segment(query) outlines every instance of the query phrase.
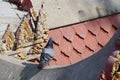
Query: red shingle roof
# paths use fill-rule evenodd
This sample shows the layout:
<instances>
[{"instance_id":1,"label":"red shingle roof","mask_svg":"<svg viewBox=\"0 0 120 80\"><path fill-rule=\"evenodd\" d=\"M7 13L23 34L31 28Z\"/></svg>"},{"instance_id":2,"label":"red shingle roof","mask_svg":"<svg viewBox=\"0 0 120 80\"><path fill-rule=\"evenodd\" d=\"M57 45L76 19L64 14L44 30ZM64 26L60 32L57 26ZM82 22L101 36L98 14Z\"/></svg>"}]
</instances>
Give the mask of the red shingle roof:
<instances>
[{"instance_id":1,"label":"red shingle roof","mask_svg":"<svg viewBox=\"0 0 120 80\"><path fill-rule=\"evenodd\" d=\"M97 19L92 21L88 21L83 23L73 25L66 27L56 29L49 31L49 36L52 36L54 39L55 58L54 60L50 62L50 65L66 65L75 63L89 57L90 56L94 54L99 51L102 47L104 47L114 34L116 31L118 26L120 26L120 14L118 14L113 16Z\"/></svg>"}]
</instances>

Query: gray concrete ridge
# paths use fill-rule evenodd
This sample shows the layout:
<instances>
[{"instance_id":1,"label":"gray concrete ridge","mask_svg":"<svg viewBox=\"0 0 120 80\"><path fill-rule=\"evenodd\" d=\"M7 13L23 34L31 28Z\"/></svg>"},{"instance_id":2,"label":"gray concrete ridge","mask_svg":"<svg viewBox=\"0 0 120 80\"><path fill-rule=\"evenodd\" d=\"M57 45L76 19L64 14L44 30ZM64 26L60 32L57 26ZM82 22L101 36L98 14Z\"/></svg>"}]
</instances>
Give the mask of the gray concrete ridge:
<instances>
[{"instance_id":1,"label":"gray concrete ridge","mask_svg":"<svg viewBox=\"0 0 120 80\"><path fill-rule=\"evenodd\" d=\"M66 67L52 68L52 69L49 67L45 69L41 70L37 69L37 64L30 63L23 61L17 60L13 58L7 56L1 55L0 58L0 80L97 80L98 77L100 72L104 69L106 61L108 57L114 49L114 43L115 39L119 36L120 32L120 28L119 28L116 33L109 42L104 48L94 55L82 61L72 65Z\"/></svg>"}]
</instances>

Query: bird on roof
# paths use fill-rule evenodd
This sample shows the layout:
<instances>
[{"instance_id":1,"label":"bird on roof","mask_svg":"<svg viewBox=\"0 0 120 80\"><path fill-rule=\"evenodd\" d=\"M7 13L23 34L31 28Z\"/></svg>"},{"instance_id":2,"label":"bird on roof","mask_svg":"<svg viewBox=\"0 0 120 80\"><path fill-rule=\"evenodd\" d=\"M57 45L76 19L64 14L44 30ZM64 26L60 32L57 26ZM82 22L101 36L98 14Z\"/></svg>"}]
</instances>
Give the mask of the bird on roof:
<instances>
[{"instance_id":1,"label":"bird on roof","mask_svg":"<svg viewBox=\"0 0 120 80\"><path fill-rule=\"evenodd\" d=\"M38 66L39 69L41 69L47 65L48 65L48 64L54 57L54 53L53 42L53 38L51 37L48 41L46 45L43 49L40 57L40 62Z\"/></svg>"}]
</instances>

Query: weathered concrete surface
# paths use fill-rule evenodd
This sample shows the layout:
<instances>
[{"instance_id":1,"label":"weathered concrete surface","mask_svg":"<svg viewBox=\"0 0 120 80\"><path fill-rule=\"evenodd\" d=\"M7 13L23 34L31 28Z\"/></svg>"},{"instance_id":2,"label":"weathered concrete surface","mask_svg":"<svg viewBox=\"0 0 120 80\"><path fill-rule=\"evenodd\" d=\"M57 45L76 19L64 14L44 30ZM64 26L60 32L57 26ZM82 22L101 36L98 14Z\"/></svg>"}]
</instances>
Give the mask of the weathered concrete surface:
<instances>
[{"instance_id":1,"label":"weathered concrete surface","mask_svg":"<svg viewBox=\"0 0 120 80\"><path fill-rule=\"evenodd\" d=\"M16 9L18 8L14 5L9 3L2 0L0 0L0 24L10 24L14 26L16 26L20 21L20 19L18 18L21 17L22 18L25 13L26 15L26 12L20 11ZM19 17L17 16L19 15Z\"/></svg>"},{"instance_id":2,"label":"weathered concrete surface","mask_svg":"<svg viewBox=\"0 0 120 80\"><path fill-rule=\"evenodd\" d=\"M119 5L120 1L120 0L45 0L45 6L48 14L47 15L47 21L48 19L47 24L51 27L49 28L53 28L67 25L76 23L92 19L101 17L109 15L120 12L120 6L119 8L120 4Z\"/></svg>"},{"instance_id":3,"label":"weathered concrete surface","mask_svg":"<svg viewBox=\"0 0 120 80\"><path fill-rule=\"evenodd\" d=\"M98 76L101 71L102 70L104 69L106 61L108 57L114 49L114 40L118 37L120 33L120 29L119 28L117 32L114 36L106 46L100 51L94 55L82 61L70 66L59 68L54 68L50 69L49 66L47 69L39 70L37 68L37 64L29 63L24 61L20 61L10 57L4 56L6 55L0 56L0 80L97 80Z\"/></svg>"},{"instance_id":4,"label":"weathered concrete surface","mask_svg":"<svg viewBox=\"0 0 120 80\"><path fill-rule=\"evenodd\" d=\"M119 5L120 1L120 0L44 0L45 2L45 8L47 11L47 24L49 27L50 28L54 28L71 24L78 23L84 21L93 19L101 17L106 16L113 14L118 13L120 12L120 6L119 8L120 4ZM17 10L17 7L14 5L7 2L5 2L2 0L0 0L0 25L1 23L4 24L9 24L7 23L15 24L17 25L19 21L20 21L18 16L15 14L17 14L21 17L25 14L26 14L25 12ZM40 6L42 0L31 0L35 9L35 10L39 10Z\"/></svg>"}]
</instances>

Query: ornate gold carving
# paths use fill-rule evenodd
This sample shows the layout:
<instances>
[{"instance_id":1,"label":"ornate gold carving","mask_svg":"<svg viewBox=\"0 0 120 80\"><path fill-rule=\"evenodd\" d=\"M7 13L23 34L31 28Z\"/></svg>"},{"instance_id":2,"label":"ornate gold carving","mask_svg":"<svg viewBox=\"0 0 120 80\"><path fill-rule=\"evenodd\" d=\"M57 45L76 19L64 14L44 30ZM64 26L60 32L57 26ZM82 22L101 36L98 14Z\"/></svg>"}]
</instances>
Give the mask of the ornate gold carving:
<instances>
[{"instance_id":1,"label":"ornate gold carving","mask_svg":"<svg viewBox=\"0 0 120 80\"><path fill-rule=\"evenodd\" d=\"M13 32L10 27L10 25L8 25L7 29L2 39L3 40L5 40L5 42L7 50L12 50L13 49L13 45L15 40L15 36Z\"/></svg>"},{"instance_id":2,"label":"ornate gold carving","mask_svg":"<svg viewBox=\"0 0 120 80\"><path fill-rule=\"evenodd\" d=\"M5 44L6 50L14 50L18 52L18 54L14 55L15 58L29 61L36 61L36 58L38 62L40 56L40 52L41 54L43 47L44 49L45 44L48 40L48 31L49 31L46 24L46 11L43 6L44 3L42 3L39 11L37 15L37 12L33 9L35 8L31 8L29 12L30 12L30 14L23 16L23 18L20 23L16 32L13 32L10 27L10 25L8 25L8 27L3 37L3 40L5 40ZM0 47L0 52L4 50L2 49L4 48ZM26 49L29 47L29 48L27 51Z\"/></svg>"}]
</instances>

